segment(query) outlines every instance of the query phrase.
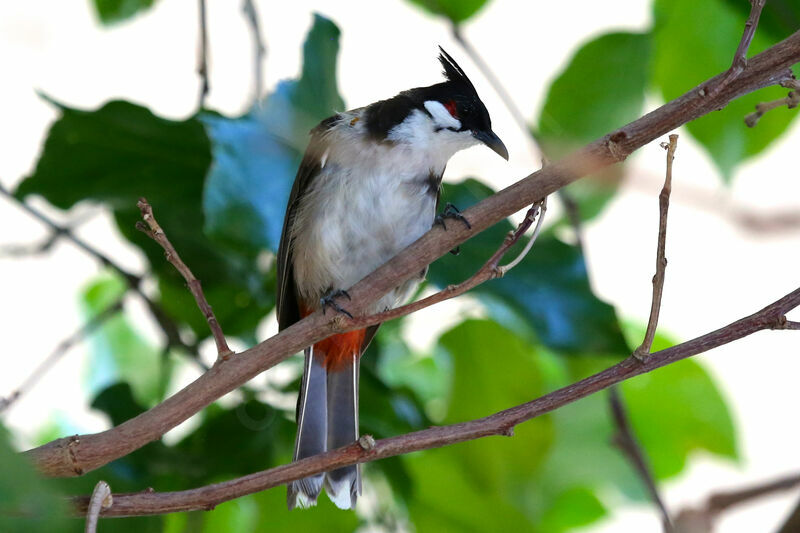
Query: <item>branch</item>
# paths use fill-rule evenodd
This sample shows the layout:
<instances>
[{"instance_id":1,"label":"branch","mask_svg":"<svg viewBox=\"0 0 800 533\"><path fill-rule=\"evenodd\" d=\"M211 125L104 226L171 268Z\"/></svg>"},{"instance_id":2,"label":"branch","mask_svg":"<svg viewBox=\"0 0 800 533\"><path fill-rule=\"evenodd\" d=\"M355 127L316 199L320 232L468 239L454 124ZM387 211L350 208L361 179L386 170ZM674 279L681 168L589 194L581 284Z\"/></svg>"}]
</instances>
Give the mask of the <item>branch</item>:
<instances>
[{"instance_id":1,"label":"branch","mask_svg":"<svg viewBox=\"0 0 800 533\"><path fill-rule=\"evenodd\" d=\"M117 313L123 308L123 298L121 298L96 315L71 335L59 343L56 347L33 371L19 387L5 398L0 398L0 413L6 410L24 394L34 386L38 380L64 356L70 348L92 333L95 329Z\"/></svg>"},{"instance_id":2,"label":"branch","mask_svg":"<svg viewBox=\"0 0 800 533\"><path fill-rule=\"evenodd\" d=\"M164 249L166 260L172 264L184 278L197 304L207 321L216 343L219 359L225 360L234 353L228 346L222 329L204 295L200 282L193 274L187 265L183 262L163 230L155 219L152 208L145 198L140 198L137 204L145 224L138 221L136 227L156 242Z\"/></svg>"},{"instance_id":3,"label":"branch","mask_svg":"<svg viewBox=\"0 0 800 533\"><path fill-rule=\"evenodd\" d=\"M706 94L697 87L639 119L591 143L561 161L550 164L464 211L472 228L456 225L447 231L435 227L389 261L348 290L352 298L347 309L355 316L360 315L376 300L464 241L510 215L589 173L623 160L636 149L687 122L724 107L733 99L758 89L778 83L789 76L789 67L800 60L800 31L749 60L741 75L713 96ZM149 410L111 429L99 433L58 439L26 453L43 474L51 476L75 476L102 466L156 439L223 395L306 347L343 330L338 319L315 312L269 339L224 362L217 362L211 369L181 391ZM733 339L770 326L748 324L744 330L737 329ZM639 369L654 368L651 358L646 363L630 362L625 364ZM718 83L724 73L704 82Z\"/></svg>"},{"instance_id":4,"label":"branch","mask_svg":"<svg viewBox=\"0 0 800 533\"><path fill-rule=\"evenodd\" d=\"M358 329L375 324L402 317L441 302L458 296L489 280L502 277L519 263L527 255L537 238L543 223L547 202L546 198L535 203L528 211L525 217L515 230L508 234L499 248L481 268L472 276L466 280L456 285L451 285L434 294L420 300L382 312L363 317L345 318L340 314L338 318L346 329ZM539 216L533 233L524 248L516 258L506 265L499 266L500 261L511 247L515 245Z\"/></svg>"},{"instance_id":5,"label":"branch","mask_svg":"<svg viewBox=\"0 0 800 533\"><path fill-rule=\"evenodd\" d=\"M751 4L751 11L746 22L742 37L733 58L732 64L725 76L718 85L712 86L712 92L717 92L741 74L747 65L746 55L757 28L761 12L765 4L766 0L750 0Z\"/></svg>"},{"instance_id":6,"label":"branch","mask_svg":"<svg viewBox=\"0 0 800 533\"><path fill-rule=\"evenodd\" d=\"M104 266L110 268L118 273L128 285L129 290L133 291L145 304L150 313L163 332L167 340L168 347L177 346L183 348L188 354L195 354L197 350L197 345L189 345L181 339L177 324L169 317L161 306L147 296L141 288L142 277L129 272L102 252L97 249L72 233L70 229L60 225L43 213L24 202L15 196L0 183L0 194L17 204L28 214L50 228L53 232L68 240L84 252L98 261ZM194 360L206 370L205 365L197 358L193 356Z\"/></svg>"},{"instance_id":7,"label":"branch","mask_svg":"<svg viewBox=\"0 0 800 533\"><path fill-rule=\"evenodd\" d=\"M209 92L209 78L207 52L207 31L206 8L205 0L198 0L199 14L199 31L200 37L197 72L201 79L201 84L198 104L198 108L201 109L204 107L206 98Z\"/></svg>"},{"instance_id":8,"label":"branch","mask_svg":"<svg viewBox=\"0 0 800 533\"><path fill-rule=\"evenodd\" d=\"M266 52L266 48L262 36L257 12L253 0L244 0L242 9L248 22L253 35L254 49L254 82L255 90L254 101L258 102L263 93L263 63Z\"/></svg>"},{"instance_id":9,"label":"branch","mask_svg":"<svg viewBox=\"0 0 800 533\"><path fill-rule=\"evenodd\" d=\"M667 149L666 170L665 182L659 197L659 224L657 250L656 273L652 279L653 291L650 314L643 342L632 354L641 360L649 354L655 335L660 311L667 260L665 254L666 233L670 195L672 187L672 171L675 152L677 148L678 135L672 133L669 137L669 144L663 143L662 146Z\"/></svg>"},{"instance_id":10,"label":"branch","mask_svg":"<svg viewBox=\"0 0 800 533\"><path fill-rule=\"evenodd\" d=\"M86 522L85 533L96 533L98 519L100 514L103 509L107 509L113 504L113 499L110 487L106 482L101 480L96 485L91 496L86 515Z\"/></svg>"},{"instance_id":11,"label":"branch","mask_svg":"<svg viewBox=\"0 0 800 533\"><path fill-rule=\"evenodd\" d=\"M172 492L150 492L114 495L114 505L101 516L124 516L147 515L212 508L220 503L277 486L318 473L332 470L340 467L453 444L489 436L511 436L516 425L547 413L625 380L742 338L758 331L774 328L786 312L800 305L800 287L794 291L757 312L710 333L652 354L643 362L631 357L596 374L531 401L476 420L431 428L403 435L374 441L365 436L357 442L325 453L228 481L188 490ZM86 510L87 498L79 497L73 500L78 512ZM244 356L240 355L228 361L223 368ZM211 372L220 367L216 364Z\"/></svg>"},{"instance_id":12,"label":"branch","mask_svg":"<svg viewBox=\"0 0 800 533\"><path fill-rule=\"evenodd\" d=\"M627 456L634 468L642 479L653 501L661 513L663 527L665 532L669 533L673 531L672 521L659 492L645 455L635 437L633 430L630 425L624 405L616 387L612 387L609 391L609 401L613 417L617 430L612 439L614 444Z\"/></svg>"},{"instance_id":13,"label":"branch","mask_svg":"<svg viewBox=\"0 0 800 533\"><path fill-rule=\"evenodd\" d=\"M689 533L697 531L708 532L712 531L714 523L720 514L736 506L767 495L792 489L800 485L800 473L789 476L744 489L718 493L710 496L701 508L686 508L679 513L675 521L676 531ZM778 533L792 533L797 531L797 527L800 523L800 506L798 506Z\"/></svg>"},{"instance_id":14,"label":"branch","mask_svg":"<svg viewBox=\"0 0 800 533\"><path fill-rule=\"evenodd\" d=\"M782 82L780 86L793 89L786 97L768 102L762 102L756 105L756 111L745 116L744 120L746 125L751 128L756 126L761 117L769 111L777 108L786 105L788 109L792 109L796 107L800 104L800 81L792 79Z\"/></svg>"},{"instance_id":15,"label":"branch","mask_svg":"<svg viewBox=\"0 0 800 533\"><path fill-rule=\"evenodd\" d=\"M800 530L800 500L794 508L787 519L777 533L795 533Z\"/></svg>"}]
</instances>

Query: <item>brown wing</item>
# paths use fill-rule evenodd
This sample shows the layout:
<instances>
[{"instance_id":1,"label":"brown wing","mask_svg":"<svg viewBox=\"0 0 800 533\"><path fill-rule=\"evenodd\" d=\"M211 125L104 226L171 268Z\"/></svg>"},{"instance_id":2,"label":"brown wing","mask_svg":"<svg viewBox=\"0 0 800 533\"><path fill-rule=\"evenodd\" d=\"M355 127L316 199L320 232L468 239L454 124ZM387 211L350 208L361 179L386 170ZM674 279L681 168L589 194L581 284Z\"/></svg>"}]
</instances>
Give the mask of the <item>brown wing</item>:
<instances>
[{"instance_id":1,"label":"brown wing","mask_svg":"<svg viewBox=\"0 0 800 533\"><path fill-rule=\"evenodd\" d=\"M323 121L311 131L311 138L298 170L288 201L277 258L277 275L276 304L279 329L283 330L296 322L301 318L296 295L295 281L293 271L293 264L291 240L292 227L295 213L298 203L307 190L313 179L317 177L322 167L322 158L327 147L324 134L340 119L338 114Z\"/></svg>"}]
</instances>

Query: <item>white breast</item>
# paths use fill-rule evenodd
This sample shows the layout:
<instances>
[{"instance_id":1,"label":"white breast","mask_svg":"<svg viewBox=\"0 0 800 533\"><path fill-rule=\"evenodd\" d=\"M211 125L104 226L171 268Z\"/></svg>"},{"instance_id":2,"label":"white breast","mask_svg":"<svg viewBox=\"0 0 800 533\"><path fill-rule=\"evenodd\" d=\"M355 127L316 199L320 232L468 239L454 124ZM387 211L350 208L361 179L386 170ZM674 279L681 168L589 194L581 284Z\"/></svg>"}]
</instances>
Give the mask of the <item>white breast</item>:
<instances>
[{"instance_id":1,"label":"white breast","mask_svg":"<svg viewBox=\"0 0 800 533\"><path fill-rule=\"evenodd\" d=\"M366 139L363 125L348 116L329 132L326 138L329 148L325 155L323 168L299 203L293 226L294 276L301 295L308 305L315 305L319 298L332 289L348 289L429 230L435 217L435 191L431 190L430 175L440 176L452 152L431 149L432 139L417 138L414 142L378 143ZM374 305L374 311L393 307L417 282L397 289ZM425 116L422 112L407 120L421 121ZM426 130L433 136L433 126L427 125Z\"/></svg>"}]
</instances>

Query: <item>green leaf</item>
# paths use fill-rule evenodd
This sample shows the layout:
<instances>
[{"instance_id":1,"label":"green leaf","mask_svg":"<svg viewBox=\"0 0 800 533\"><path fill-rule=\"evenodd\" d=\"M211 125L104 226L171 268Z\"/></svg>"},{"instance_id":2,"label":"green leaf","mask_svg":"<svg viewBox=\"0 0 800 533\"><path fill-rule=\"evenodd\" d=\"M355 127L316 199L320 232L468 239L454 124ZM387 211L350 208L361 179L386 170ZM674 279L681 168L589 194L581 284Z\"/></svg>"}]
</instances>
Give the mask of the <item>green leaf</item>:
<instances>
[{"instance_id":1,"label":"green leaf","mask_svg":"<svg viewBox=\"0 0 800 533\"><path fill-rule=\"evenodd\" d=\"M450 358L454 370L445 423L457 423L487 415L531 400L543 394L543 384L533 347L509 330L492 321L467 320L440 338L438 345ZM459 457L465 469L469 470L474 482L485 490L497 492L509 498L513 495L515 487L522 484L542 460L551 442L552 435L549 419L539 418L515 428L515 439L478 440L464 444L453 450L454 457ZM497 364L502 364L502 372L497 371Z\"/></svg>"},{"instance_id":2,"label":"green leaf","mask_svg":"<svg viewBox=\"0 0 800 533\"><path fill-rule=\"evenodd\" d=\"M236 119L214 116L203 117L213 144L214 160L209 173L203 199L203 207L206 218L205 231L216 239L236 247L257 251L262 249L277 250L288 196L303 152L308 140L308 132L323 119L345 108L336 88L336 61L340 31L333 22L319 15L315 15L314 24L305 42L303 71L299 80L283 81L261 106L256 107L243 117Z\"/></svg>"},{"instance_id":3,"label":"green leaf","mask_svg":"<svg viewBox=\"0 0 800 533\"><path fill-rule=\"evenodd\" d=\"M447 18L455 24L461 23L473 16L487 3L487 0L410 0L411 3L430 13L443 16Z\"/></svg>"},{"instance_id":4,"label":"green leaf","mask_svg":"<svg viewBox=\"0 0 800 533\"><path fill-rule=\"evenodd\" d=\"M145 11L154 5L155 0L93 0L92 4L101 23L105 25L109 25L121 22L133 16L142 11Z\"/></svg>"},{"instance_id":5,"label":"green leaf","mask_svg":"<svg viewBox=\"0 0 800 533\"><path fill-rule=\"evenodd\" d=\"M162 304L173 318L182 323L188 323L200 339L210 336L207 324L185 286L185 282L172 265L165 260L161 247L133 228L140 217L136 202L143 195L149 200L160 224L184 261L203 284L205 293L227 335L252 335L259 320L272 309L274 301L274 288L267 273L258 269L255 254L245 254L223 249L202 234L203 218L200 208L205 175L211 160L210 146L202 124L194 118L183 121L172 121L155 116L147 109L127 102L113 101L94 111L82 111L56 104L61 114L49 132L35 172L21 183L16 193L20 198L37 193L59 208L68 209L80 201L95 201L113 210L119 229L125 238L142 248L159 282Z\"/></svg>"},{"instance_id":6,"label":"green leaf","mask_svg":"<svg viewBox=\"0 0 800 533\"><path fill-rule=\"evenodd\" d=\"M637 118L641 113L649 74L651 54L651 34L631 33L609 33L593 39L582 46L571 59L565 68L551 84L540 115L535 136L549 159L557 160L583 145ZM578 205L581 218L588 219L596 216L615 193L623 172L623 167L616 166L570 185L567 189Z\"/></svg>"},{"instance_id":7,"label":"green leaf","mask_svg":"<svg viewBox=\"0 0 800 533\"><path fill-rule=\"evenodd\" d=\"M0 530L9 532L24 531L28 533L46 533L64 530L64 526L75 519L68 517L64 497L56 491L49 480L40 478L26 456L20 454L11 447L10 441L11 436L0 423Z\"/></svg>"},{"instance_id":8,"label":"green leaf","mask_svg":"<svg viewBox=\"0 0 800 533\"><path fill-rule=\"evenodd\" d=\"M722 0L708 0L701 2L690 0L657 0L655 4L654 55L653 81L667 101L675 98L701 82L729 68L743 31L746 17ZM784 132L797 113L786 109L778 109L764 115L755 128L746 128L743 117L754 110L757 103L785 97L788 90L773 86L739 98L720 111L709 114L688 124L689 131L706 149L726 181L730 181L737 165L746 159L760 153L775 139ZM761 52L776 41L771 35L757 31L751 45L749 56Z\"/></svg>"},{"instance_id":9,"label":"green leaf","mask_svg":"<svg viewBox=\"0 0 800 533\"><path fill-rule=\"evenodd\" d=\"M544 515L540 524L540 530L550 533L557 533L590 524L605 516L607 512L595 493L588 489L581 487L577 487L567 490L557 496L554 502Z\"/></svg>"},{"instance_id":10,"label":"green leaf","mask_svg":"<svg viewBox=\"0 0 800 533\"><path fill-rule=\"evenodd\" d=\"M544 232L539 238L528 256L504 277L489 281L473 289L472 293L490 304L500 304L503 308L511 311L533 330L540 342L551 349L568 353L592 353L625 354L629 352L623 337L613 308L595 296L590 287L583 256L578 248L561 242L550 233ZM445 256L432 264L428 276L431 281L441 287L461 282L475 273L496 250L513 226L506 220L481 233L462 245L459 256ZM442 197L463 209L492 194L491 189L475 180L470 179L456 185L445 184ZM512 258L520 251L521 243L507 253L507 258Z\"/></svg>"},{"instance_id":11,"label":"green leaf","mask_svg":"<svg viewBox=\"0 0 800 533\"><path fill-rule=\"evenodd\" d=\"M130 383L137 401L143 405L152 406L160 400L168 383L161 372L168 372L169 368L162 365L160 351L140 336L121 311L109 318L90 335L90 361L88 367L90 390L96 391L120 380ZM101 276L84 289L81 298L85 313L90 318L94 317L121 299L128 287L118 276Z\"/></svg>"}]
</instances>

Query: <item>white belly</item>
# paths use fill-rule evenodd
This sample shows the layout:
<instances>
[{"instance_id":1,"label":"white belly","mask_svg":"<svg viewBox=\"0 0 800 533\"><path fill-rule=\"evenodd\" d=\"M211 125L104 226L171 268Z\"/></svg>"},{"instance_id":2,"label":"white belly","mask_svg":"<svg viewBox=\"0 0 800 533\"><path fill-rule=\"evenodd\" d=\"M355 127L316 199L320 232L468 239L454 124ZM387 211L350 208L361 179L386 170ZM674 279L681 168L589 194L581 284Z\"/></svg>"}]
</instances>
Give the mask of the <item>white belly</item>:
<instances>
[{"instance_id":1,"label":"white belly","mask_svg":"<svg viewBox=\"0 0 800 533\"><path fill-rule=\"evenodd\" d=\"M300 295L307 304L316 306L320 297L333 289L348 289L428 231L434 220L436 198L429 179L431 169L426 165L409 164L402 173L388 173L386 167L396 169L404 167L390 164L383 158L380 165L361 167L367 170L360 174L333 161L327 161L320 175L316 177L299 205L293 228L294 244L294 275ZM394 290L374 304L372 311L383 310L394 306L416 286L421 277L417 276L413 280Z\"/></svg>"}]
</instances>

